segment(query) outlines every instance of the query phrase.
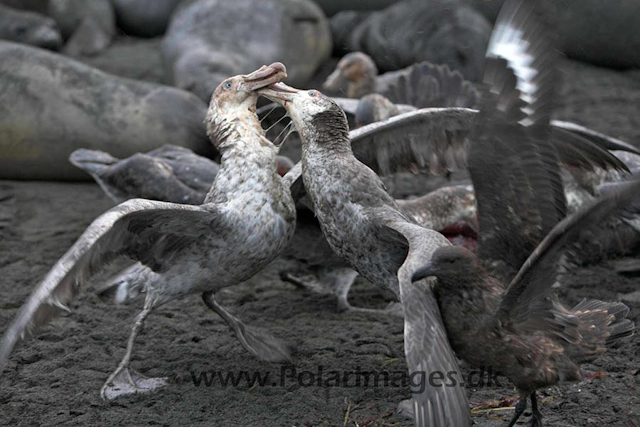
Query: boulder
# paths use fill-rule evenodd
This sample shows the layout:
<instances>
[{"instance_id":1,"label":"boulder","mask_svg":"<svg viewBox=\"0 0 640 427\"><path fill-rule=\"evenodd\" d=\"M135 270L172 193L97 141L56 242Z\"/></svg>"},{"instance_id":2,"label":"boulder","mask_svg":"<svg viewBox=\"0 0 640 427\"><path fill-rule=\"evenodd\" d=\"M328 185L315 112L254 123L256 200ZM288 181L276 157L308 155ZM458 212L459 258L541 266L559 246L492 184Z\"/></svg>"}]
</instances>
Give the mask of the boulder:
<instances>
[{"instance_id":1,"label":"boulder","mask_svg":"<svg viewBox=\"0 0 640 427\"><path fill-rule=\"evenodd\" d=\"M174 10L183 0L112 0L116 13L118 26L127 34L142 37L154 37L164 34L171 16Z\"/></svg>"},{"instance_id":2,"label":"boulder","mask_svg":"<svg viewBox=\"0 0 640 427\"><path fill-rule=\"evenodd\" d=\"M438 64L446 64L462 73L466 79L477 82L483 69L485 51L491 32L491 26L484 16L469 6L448 0L405 0L378 12L370 12L367 17L359 22L356 16L338 14L332 20L343 20L343 24L333 25L334 28L344 28L344 21L357 23L346 36L342 33L337 34L343 41L348 51L363 51L372 57L381 71L389 71L404 68L418 62L427 61Z\"/></svg>"},{"instance_id":3,"label":"boulder","mask_svg":"<svg viewBox=\"0 0 640 427\"><path fill-rule=\"evenodd\" d=\"M283 62L287 66L288 76L287 82L293 85L304 85L317 69L330 55L332 46L328 22L317 5L309 0L236 0L232 2L225 0L198 0L180 7L173 15L162 45L163 61L165 65L165 75L169 82L180 88L191 91L204 100L208 100L213 90L221 81L229 76L245 73L275 61Z\"/></svg>"}]
</instances>

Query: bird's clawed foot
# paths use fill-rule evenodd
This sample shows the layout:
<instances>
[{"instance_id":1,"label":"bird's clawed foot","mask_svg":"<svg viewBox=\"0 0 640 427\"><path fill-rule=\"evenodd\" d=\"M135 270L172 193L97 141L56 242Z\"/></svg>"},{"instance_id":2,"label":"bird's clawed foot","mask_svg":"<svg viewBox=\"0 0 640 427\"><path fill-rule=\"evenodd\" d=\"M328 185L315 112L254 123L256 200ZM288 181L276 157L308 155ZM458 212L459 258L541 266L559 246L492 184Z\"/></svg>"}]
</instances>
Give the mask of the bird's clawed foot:
<instances>
[{"instance_id":1,"label":"bird's clawed foot","mask_svg":"<svg viewBox=\"0 0 640 427\"><path fill-rule=\"evenodd\" d=\"M291 356L287 345L267 332L239 323L239 328L236 330L237 336L242 346L248 351L262 360L269 362L291 362Z\"/></svg>"},{"instance_id":2,"label":"bird's clawed foot","mask_svg":"<svg viewBox=\"0 0 640 427\"><path fill-rule=\"evenodd\" d=\"M139 373L124 366L119 366L111 375L107 380L103 386L100 393L102 398L106 400L111 400L123 395L150 392L162 387L168 383L168 378L148 378Z\"/></svg>"},{"instance_id":3,"label":"bird's clawed foot","mask_svg":"<svg viewBox=\"0 0 640 427\"><path fill-rule=\"evenodd\" d=\"M400 402L397 407L397 413L402 415L410 419L415 419L414 406L413 399L405 399Z\"/></svg>"},{"instance_id":4,"label":"bird's clawed foot","mask_svg":"<svg viewBox=\"0 0 640 427\"><path fill-rule=\"evenodd\" d=\"M262 360L270 362L279 362L292 361L288 347L283 342L266 332L250 326L246 326L243 322L234 316L221 306L215 300L213 292L206 292L202 294L203 300L208 307L222 317L223 319L235 333L242 346L248 351Z\"/></svg>"},{"instance_id":5,"label":"bird's clawed foot","mask_svg":"<svg viewBox=\"0 0 640 427\"><path fill-rule=\"evenodd\" d=\"M523 414L527 407L527 398L525 397L519 400L515 407L515 411L513 416L511 420L508 425L508 427L513 427L520 417Z\"/></svg>"},{"instance_id":6,"label":"bird's clawed foot","mask_svg":"<svg viewBox=\"0 0 640 427\"><path fill-rule=\"evenodd\" d=\"M538 407L537 396L535 392L530 395L532 406L532 416L530 420L530 426L533 427L543 427L542 420L542 415L539 410Z\"/></svg>"},{"instance_id":7,"label":"bird's clawed foot","mask_svg":"<svg viewBox=\"0 0 640 427\"><path fill-rule=\"evenodd\" d=\"M529 426L534 427L543 427L542 419L542 415L539 411L535 411L532 415Z\"/></svg>"}]
</instances>

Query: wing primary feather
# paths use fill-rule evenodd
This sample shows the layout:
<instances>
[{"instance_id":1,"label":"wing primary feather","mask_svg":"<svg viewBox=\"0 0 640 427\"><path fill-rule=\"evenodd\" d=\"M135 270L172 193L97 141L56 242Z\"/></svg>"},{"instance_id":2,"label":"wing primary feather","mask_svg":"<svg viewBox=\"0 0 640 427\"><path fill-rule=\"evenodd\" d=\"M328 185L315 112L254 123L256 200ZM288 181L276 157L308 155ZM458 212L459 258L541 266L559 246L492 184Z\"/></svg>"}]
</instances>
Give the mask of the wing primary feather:
<instances>
[{"instance_id":1,"label":"wing primary feather","mask_svg":"<svg viewBox=\"0 0 640 427\"><path fill-rule=\"evenodd\" d=\"M599 223L606 218L612 215L620 214L630 206L637 202L640 191L640 178L621 186L610 193L605 195L563 220L555 226L527 259L511 282L498 312L498 319L507 319L517 313L529 313L528 307L537 301L544 300L550 291L552 285L555 281L559 260L568 243L574 240L582 230Z\"/></svg>"}]
</instances>

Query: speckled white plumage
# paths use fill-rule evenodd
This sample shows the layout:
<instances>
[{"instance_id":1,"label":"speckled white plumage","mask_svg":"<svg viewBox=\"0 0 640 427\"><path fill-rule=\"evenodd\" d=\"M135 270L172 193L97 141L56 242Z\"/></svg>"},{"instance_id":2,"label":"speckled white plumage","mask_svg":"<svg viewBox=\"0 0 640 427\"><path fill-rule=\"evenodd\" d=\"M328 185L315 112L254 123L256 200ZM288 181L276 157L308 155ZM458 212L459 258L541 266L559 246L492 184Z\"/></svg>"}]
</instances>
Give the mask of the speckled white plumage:
<instances>
[{"instance_id":1,"label":"speckled white plumage","mask_svg":"<svg viewBox=\"0 0 640 427\"><path fill-rule=\"evenodd\" d=\"M135 336L151 309L181 296L192 293L209 293L249 278L278 256L293 236L296 215L293 200L276 169L277 148L264 137L255 113L256 96L249 83L273 82L274 76L286 73L280 63L265 67L247 76L236 76L222 83L214 93L206 122L210 137L222 155L222 164L204 204L195 206L139 199L128 200L97 218L70 249L54 266L21 309L0 342L0 372L16 342L62 310L68 310L67 305L93 275L118 259L124 258L137 265L128 270L131 281L146 294L144 309L135 323L124 360L107 382L116 381L118 372L125 372L129 382L140 375L128 374L128 361ZM237 334L243 345L257 355L256 347L266 341L253 341L247 346L246 339L256 338L242 328ZM229 313L216 306L211 297L204 301L223 317ZM273 354L265 355L275 359L283 356L279 348L272 346ZM225 319L232 327L240 322L236 318ZM103 397L118 396L117 392L110 395L103 390ZM121 296L128 293L128 289L118 289Z\"/></svg>"}]
</instances>

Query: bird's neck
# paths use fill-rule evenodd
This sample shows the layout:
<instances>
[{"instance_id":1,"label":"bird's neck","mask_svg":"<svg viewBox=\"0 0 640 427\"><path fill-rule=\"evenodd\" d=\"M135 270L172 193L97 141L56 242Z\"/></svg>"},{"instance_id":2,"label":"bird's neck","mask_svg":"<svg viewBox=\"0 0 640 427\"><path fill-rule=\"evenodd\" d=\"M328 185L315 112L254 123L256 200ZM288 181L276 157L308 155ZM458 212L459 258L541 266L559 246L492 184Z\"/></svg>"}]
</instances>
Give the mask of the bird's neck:
<instances>
[{"instance_id":1,"label":"bird's neck","mask_svg":"<svg viewBox=\"0 0 640 427\"><path fill-rule=\"evenodd\" d=\"M348 87L348 97L357 99L361 98L366 95L376 92L376 75L372 74L366 73L360 80L351 82Z\"/></svg>"},{"instance_id":2,"label":"bird's neck","mask_svg":"<svg viewBox=\"0 0 640 427\"><path fill-rule=\"evenodd\" d=\"M462 296L466 297L471 296L472 302L474 299L493 298L499 298L504 289L503 284L494 278L482 267L479 266L472 271L459 271L451 275L439 276L434 291L437 297L445 300L452 297L453 301Z\"/></svg>"},{"instance_id":3,"label":"bird's neck","mask_svg":"<svg viewBox=\"0 0 640 427\"><path fill-rule=\"evenodd\" d=\"M251 117L241 119L224 117L216 126L216 134L219 138L217 148L221 155L221 164L212 187L205 199L205 203L219 202L223 203L252 194L263 193L281 193L282 181L277 174L276 149L264 136L259 123L256 118Z\"/></svg>"},{"instance_id":4,"label":"bird's neck","mask_svg":"<svg viewBox=\"0 0 640 427\"><path fill-rule=\"evenodd\" d=\"M311 126L298 126L298 129L302 129L301 136L303 141L302 154L303 161L307 162L317 160L326 159L334 162L336 158L349 158L353 157L346 118L341 110L330 110L317 114L312 120Z\"/></svg>"}]
</instances>

